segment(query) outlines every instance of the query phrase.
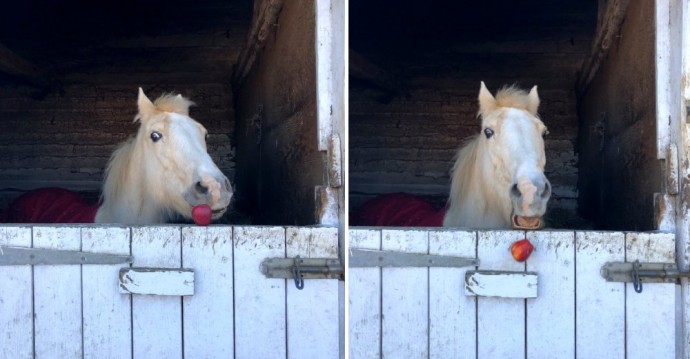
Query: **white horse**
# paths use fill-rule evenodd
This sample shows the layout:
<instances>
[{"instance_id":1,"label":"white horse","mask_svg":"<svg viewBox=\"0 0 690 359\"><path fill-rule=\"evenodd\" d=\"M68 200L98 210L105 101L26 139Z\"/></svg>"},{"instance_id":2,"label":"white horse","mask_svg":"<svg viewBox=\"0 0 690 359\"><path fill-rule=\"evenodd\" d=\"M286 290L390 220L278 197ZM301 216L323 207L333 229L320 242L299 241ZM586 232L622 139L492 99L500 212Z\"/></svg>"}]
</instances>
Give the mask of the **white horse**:
<instances>
[{"instance_id":1,"label":"white horse","mask_svg":"<svg viewBox=\"0 0 690 359\"><path fill-rule=\"evenodd\" d=\"M87 202L78 193L60 188L42 188L27 192L14 200L0 216L0 222L21 223L94 223L149 224L168 222L180 217L191 219L193 206L208 204L212 210L212 219L216 220L223 215L230 203L233 194L230 182L216 166L207 152L205 140L207 132L203 126L189 117L188 110L193 103L180 95L164 95L151 103L140 87L138 101L139 111L135 118L140 124L137 135L121 144L112 155L107 167L100 205Z\"/></svg>"},{"instance_id":2,"label":"white horse","mask_svg":"<svg viewBox=\"0 0 690 359\"><path fill-rule=\"evenodd\" d=\"M540 102L535 85L529 93L514 87L505 87L498 91L494 98L482 81L479 96L479 116L482 120L481 133L473 138L459 150L453 168L448 208L443 220L443 227L463 227L489 229L508 228L534 229L543 227L543 222L541 218L544 214L551 194L551 186L544 174L545 158L543 137L547 132L546 127L538 117L537 110Z\"/></svg>"},{"instance_id":3,"label":"white horse","mask_svg":"<svg viewBox=\"0 0 690 359\"><path fill-rule=\"evenodd\" d=\"M190 220L193 206L206 203L213 209L213 219L220 219L230 203L233 193L229 180L217 167L207 152L206 142L207 130L189 116L189 107L194 103L180 95L164 95L152 102L139 87L138 104L138 113L135 118L140 124L137 135L121 144L112 155L108 165L99 208L95 217L95 223L151 224L164 222L175 219L179 215Z\"/></svg>"}]
</instances>

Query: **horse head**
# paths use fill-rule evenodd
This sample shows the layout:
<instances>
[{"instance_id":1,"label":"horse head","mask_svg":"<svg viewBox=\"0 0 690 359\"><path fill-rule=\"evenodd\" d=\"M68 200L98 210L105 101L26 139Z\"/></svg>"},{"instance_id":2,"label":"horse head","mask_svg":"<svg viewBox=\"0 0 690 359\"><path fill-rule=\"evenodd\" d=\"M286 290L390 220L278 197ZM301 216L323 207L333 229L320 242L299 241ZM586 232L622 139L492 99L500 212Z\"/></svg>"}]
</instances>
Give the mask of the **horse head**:
<instances>
[{"instance_id":1,"label":"horse head","mask_svg":"<svg viewBox=\"0 0 690 359\"><path fill-rule=\"evenodd\" d=\"M509 228L534 229L543 227L542 217L546 210L547 203L551 195L551 185L544 174L545 158L543 137L548 131L536 113L540 102L536 85L528 92L512 87L502 88L494 98L482 81L479 96L479 117L481 117L481 133L459 152L453 171L449 209L444 220L445 226L468 226L484 228Z\"/></svg>"},{"instance_id":2,"label":"horse head","mask_svg":"<svg viewBox=\"0 0 690 359\"><path fill-rule=\"evenodd\" d=\"M103 203L96 217L96 222L145 223L153 223L165 221L174 217L175 213L189 219L194 205L207 204L213 209L213 219L218 219L223 215L229 205L233 194L230 182L213 161L207 151L206 142L207 130L199 123L189 117L189 107L194 103L179 95L163 95L152 103L140 87L138 98L138 113L134 119L141 124L136 137L124 143L113 155L109 164L103 194Z\"/></svg>"}]
</instances>

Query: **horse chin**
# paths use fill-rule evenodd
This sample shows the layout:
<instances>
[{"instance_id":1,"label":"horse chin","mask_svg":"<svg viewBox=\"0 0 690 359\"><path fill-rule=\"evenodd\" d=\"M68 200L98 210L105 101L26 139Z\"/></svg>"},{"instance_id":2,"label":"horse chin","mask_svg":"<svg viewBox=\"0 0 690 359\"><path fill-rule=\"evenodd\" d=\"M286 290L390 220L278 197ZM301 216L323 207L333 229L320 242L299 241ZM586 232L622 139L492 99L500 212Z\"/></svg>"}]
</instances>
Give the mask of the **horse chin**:
<instances>
[{"instance_id":1,"label":"horse chin","mask_svg":"<svg viewBox=\"0 0 690 359\"><path fill-rule=\"evenodd\" d=\"M512 218L512 229L529 230L533 230L540 229L544 227L544 222L541 217L527 217L523 216L513 215Z\"/></svg>"},{"instance_id":2,"label":"horse chin","mask_svg":"<svg viewBox=\"0 0 690 359\"><path fill-rule=\"evenodd\" d=\"M220 219L225 213L227 209L227 207L225 207L218 209L214 209L212 212L212 220L214 221Z\"/></svg>"}]
</instances>

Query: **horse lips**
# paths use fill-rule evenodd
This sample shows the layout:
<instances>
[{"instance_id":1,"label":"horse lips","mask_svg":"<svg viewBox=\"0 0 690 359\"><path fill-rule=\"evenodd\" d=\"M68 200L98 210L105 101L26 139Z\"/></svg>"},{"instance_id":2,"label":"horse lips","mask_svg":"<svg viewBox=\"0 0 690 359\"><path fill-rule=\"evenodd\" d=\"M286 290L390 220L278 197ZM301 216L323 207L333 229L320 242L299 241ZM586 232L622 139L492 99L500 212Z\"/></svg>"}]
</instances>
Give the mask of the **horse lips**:
<instances>
[{"instance_id":1,"label":"horse lips","mask_svg":"<svg viewBox=\"0 0 690 359\"><path fill-rule=\"evenodd\" d=\"M192 212L192 217L195 223L200 226L206 226L211 223L212 215L212 210L210 206L206 204L198 205L193 207Z\"/></svg>"}]
</instances>

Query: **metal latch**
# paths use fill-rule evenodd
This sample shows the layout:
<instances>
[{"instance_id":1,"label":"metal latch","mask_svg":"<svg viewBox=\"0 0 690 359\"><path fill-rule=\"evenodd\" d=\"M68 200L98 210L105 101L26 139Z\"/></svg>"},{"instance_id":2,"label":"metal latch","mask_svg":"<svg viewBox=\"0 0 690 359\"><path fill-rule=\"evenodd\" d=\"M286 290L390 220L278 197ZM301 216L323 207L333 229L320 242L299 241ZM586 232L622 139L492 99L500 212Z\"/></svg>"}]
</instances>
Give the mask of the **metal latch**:
<instances>
[{"instance_id":1,"label":"metal latch","mask_svg":"<svg viewBox=\"0 0 690 359\"><path fill-rule=\"evenodd\" d=\"M260 268L262 274L269 278L277 278L294 279L295 285L300 290L304 288L304 279L342 279L344 275L344 267L338 258L303 258L297 256L294 258L267 258L261 263Z\"/></svg>"},{"instance_id":2,"label":"metal latch","mask_svg":"<svg viewBox=\"0 0 690 359\"><path fill-rule=\"evenodd\" d=\"M642 283L676 283L679 278L684 277L690 277L690 272L680 272L675 264L671 263L642 263L637 260L633 262L607 262L601 269L601 274L608 282L632 282L637 293L642 293Z\"/></svg>"},{"instance_id":3,"label":"metal latch","mask_svg":"<svg viewBox=\"0 0 690 359\"><path fill-rule=\"evenodd\" d=\"M132 263L133 259L131 255L125 255L102 253L85 252L79 251L42 248L16 247L11 246L0 246L0 266L17 265L80 265L85 264L102 265L109 264Z\"/></svg>"}]
</instances>

